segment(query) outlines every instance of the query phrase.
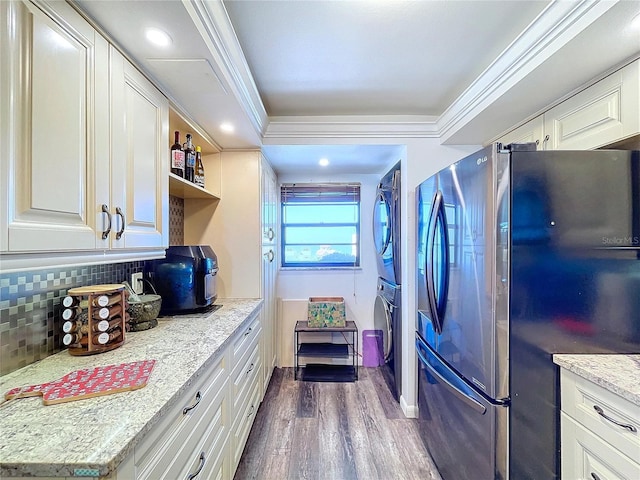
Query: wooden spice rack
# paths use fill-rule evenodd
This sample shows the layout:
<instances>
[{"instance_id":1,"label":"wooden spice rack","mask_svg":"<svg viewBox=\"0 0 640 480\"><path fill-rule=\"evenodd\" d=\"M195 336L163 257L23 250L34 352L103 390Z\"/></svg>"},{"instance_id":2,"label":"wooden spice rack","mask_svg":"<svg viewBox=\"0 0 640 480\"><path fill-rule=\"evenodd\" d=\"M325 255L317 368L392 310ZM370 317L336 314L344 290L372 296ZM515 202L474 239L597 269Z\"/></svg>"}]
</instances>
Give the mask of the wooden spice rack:
<instances>
[{"instance_id":1,"label":"wooden spice rack","mask_svg":"<svg viewBox=\"0 0 640 480\"><path fill-rule=\"evenodd\" d=\"M88 337L86 343L77 343L69 345L68 351L70 355L81 356L97 354L112 350L121 346L125 340L125 330L128 304L125 286L121 284L106 284L74 288L68 291L68 295L77 298L79 305L83 299L87 300L86 330ZM93 343L92 337L96 332L95 326L101 321L105 320L111 322L116 319L120 319L115 325L111 325L107 331L103 332L115 336L104 344ZM109 308L116 312L105 318L94 318L94 314L103 307L95 305L95 300L100 296L119 297L109 303Z\"/></svg>"}]
</instances>

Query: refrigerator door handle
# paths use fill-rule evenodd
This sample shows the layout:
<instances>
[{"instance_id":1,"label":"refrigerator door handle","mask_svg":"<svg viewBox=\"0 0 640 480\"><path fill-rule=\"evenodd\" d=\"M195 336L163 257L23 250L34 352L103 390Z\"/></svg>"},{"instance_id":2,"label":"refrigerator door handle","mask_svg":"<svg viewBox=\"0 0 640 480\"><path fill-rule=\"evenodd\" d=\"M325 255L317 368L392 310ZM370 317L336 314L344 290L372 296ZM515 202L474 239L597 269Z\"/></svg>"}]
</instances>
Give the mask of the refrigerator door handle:
<instances>
[{"instance_id":1,"label":"refrigerator door handle","mask_svg":"<svg viewBox=\"0 0 640 480\"><path fill-rule=\"evenodd\" d=\"M426 272L427 296L431 313L429 317L433 324L435 332L439 334L443 332L443 322L447 300L448 288L449 266L449 255L448 236L444 202L442 191L437 191L434 197L433 204L429 218L429 227L427 241ZM439 292L436 292L434 264L434 260L436 244L435 239L437 232L437 224L439 220L441 224L441 238L443 250L442 261L439 266L442 274L441 282L439 286ZM437 293L440 294L438 298Z\"/></svg>"},{"instance_id":2,"label":"refrigerator door handle","mask_svg":"<svg viewBox=\"0 0 640 480\"><path fill-rule=\"evenodd\" d=\"M459 389L449 381L431 365L421 352L421 347L417 339L416 344L416 348L418 356L420 360L433 376L437 378L437 380L453 394L468 406L481 415L486 413L486 407L479 402L469 396L464 392ZM451 375L455 375L452 371Z\"/></svg>"}]
</instances>

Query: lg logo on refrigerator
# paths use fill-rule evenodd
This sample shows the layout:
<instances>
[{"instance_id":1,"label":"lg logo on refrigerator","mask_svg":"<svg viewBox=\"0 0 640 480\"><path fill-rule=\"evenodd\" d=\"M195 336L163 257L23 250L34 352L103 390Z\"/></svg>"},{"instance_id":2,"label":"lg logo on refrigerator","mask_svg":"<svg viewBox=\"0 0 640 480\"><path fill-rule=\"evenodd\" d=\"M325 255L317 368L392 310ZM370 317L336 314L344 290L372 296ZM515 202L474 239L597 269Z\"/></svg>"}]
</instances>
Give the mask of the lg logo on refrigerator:
<instances>
[{"instance_id":1,"label":"lg logo on refrigerator","mask_svg":"<svg viewBox=\"0 0 640 480\"><path fill-rule=\"evenodd\" d=\"M484 163L489 159L487 158L489 157L485 156L477 159L476 163L478 164L476 165L482 165L480 164Z\"/></svg>"}]
</instances>

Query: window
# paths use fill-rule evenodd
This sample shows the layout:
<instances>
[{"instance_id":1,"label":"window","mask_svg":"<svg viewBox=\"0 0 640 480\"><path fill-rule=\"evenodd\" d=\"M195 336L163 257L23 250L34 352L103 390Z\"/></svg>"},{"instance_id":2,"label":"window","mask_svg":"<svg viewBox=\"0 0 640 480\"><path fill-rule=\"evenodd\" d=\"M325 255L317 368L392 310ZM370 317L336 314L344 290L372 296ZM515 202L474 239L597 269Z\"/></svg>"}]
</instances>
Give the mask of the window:
<instances>
[{"instance_id":1,"label":"window","mask_svg":"<svg viewBox=\"0 0 640 480\"><path fill-rule=\"evenodd\" d=\"M360 184L282 184L281 189L282 267L323 267L360 266Z\"/></svg>"}]
</instances>

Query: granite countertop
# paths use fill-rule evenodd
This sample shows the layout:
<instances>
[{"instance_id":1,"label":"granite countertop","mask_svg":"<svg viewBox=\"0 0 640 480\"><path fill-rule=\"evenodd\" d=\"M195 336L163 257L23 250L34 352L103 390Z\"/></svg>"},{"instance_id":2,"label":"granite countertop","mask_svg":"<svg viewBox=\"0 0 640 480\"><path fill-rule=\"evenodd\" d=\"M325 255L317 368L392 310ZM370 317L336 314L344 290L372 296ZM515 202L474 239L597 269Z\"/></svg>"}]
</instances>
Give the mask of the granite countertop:
<instances>
[{"instance_id":1,"label":"granite countertop","mask_svg":"<svg viewBox=\"0 0 640 480\"><path fill-rule=\"evenodd\" d=\"M112 473L179 397L225 349L234 333L242 328L263 301L259 299L219 299L216 303L224 306L212 313L160 318L158 326L150 330L127 333L124 345L111 351L91 356L72 356L65 350L0 378L0 391L3 396L10 389L55 380L74 370L145 360L157 360L146 387L137 390L113 394L82 400L45 406L41 397L17 399L3 403L0 407L0 478L15 476L103 476Z\"/></svg>"},{"instance_id":2,"label":"granite countertop","mask_svg":"<svg viewBox=\"0 0 640 480\"><path fill-rule=\"evenodd\" d=\"M630 354L555 354L553 358L554 363L628 400L636 405L640 406L640 355Z\"/></svg>"}]
</instances>

